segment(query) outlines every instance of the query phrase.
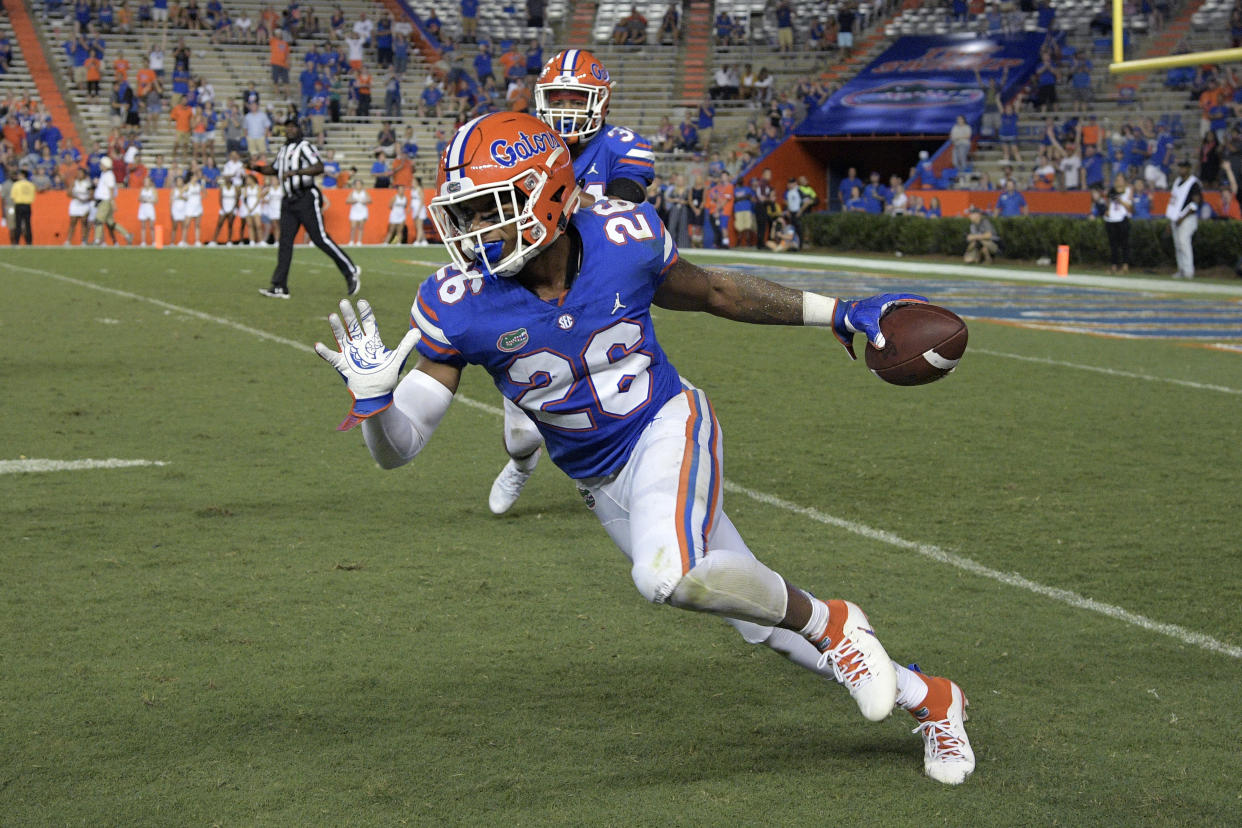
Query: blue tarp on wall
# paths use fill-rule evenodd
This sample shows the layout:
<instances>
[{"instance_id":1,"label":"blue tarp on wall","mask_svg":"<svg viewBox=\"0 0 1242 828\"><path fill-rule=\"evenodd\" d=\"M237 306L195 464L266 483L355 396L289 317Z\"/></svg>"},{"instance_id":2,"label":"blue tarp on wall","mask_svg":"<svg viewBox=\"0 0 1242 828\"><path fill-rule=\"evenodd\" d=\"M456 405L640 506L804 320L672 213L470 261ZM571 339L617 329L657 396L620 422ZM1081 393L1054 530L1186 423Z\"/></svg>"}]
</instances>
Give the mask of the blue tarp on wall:
<instances>
[{"instance_id":1,"label":"blue tarp on wall","mask_svg":"<svg viewBox=\"0 0 1242 828\"><path fill-rule=\"evenodd\" d=\"M994 77L999 83L1004 69L1009 68L1000 97L1007 99L1017 91L1039 64L1039 51L1047 35L1040 33L990 37L974 35L903 36L794 129L793 134L801 136L936 134L947 134L958 115L965 115L968 123L976 123L984 107L984 94L975 77L975 69L986 85Z\"/></svg>"}]
</instances>

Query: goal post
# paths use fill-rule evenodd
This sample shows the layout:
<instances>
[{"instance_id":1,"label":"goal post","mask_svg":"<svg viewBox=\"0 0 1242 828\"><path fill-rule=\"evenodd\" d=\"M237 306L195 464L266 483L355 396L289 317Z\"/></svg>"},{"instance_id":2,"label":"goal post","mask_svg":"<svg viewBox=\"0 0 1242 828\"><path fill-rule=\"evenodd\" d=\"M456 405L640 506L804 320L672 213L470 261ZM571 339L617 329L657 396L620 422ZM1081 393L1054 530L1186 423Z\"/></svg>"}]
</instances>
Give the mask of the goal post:
<instances>
[{"instance_id":1,"label":"goal post","mask_svg":"<svg viewBox=\"0 0 1242 828\"><path fill-rule=\"evenodd\" d=\"M1127 61L1124 52L1124 37L1123 0L1112 0L1113 12L1113 61L1109 67L1110 73L1115 74L1137 73L1163 69L1209 63L1242 62L1242 48L1232 48L1140 59Z\"/></svg>"}]
</instances>

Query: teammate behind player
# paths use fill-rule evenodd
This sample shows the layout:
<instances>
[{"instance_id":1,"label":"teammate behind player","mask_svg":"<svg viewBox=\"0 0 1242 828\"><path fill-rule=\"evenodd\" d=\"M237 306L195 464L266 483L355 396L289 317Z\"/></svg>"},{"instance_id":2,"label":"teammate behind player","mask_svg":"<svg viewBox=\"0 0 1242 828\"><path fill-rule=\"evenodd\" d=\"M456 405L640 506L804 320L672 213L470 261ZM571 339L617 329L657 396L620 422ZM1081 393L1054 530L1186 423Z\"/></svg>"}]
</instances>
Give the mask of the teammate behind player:
<instances>
[{"instance_id":1,"label":"teammate behind player","mask_svg":"<svg viewBox=\"0 0 1242 828\"><path fill-rule=\"evenodd\" d=\"M633 131L622 127L608 127L606 121L614 83L607 70L591 52L579 49L568 49L560 52L545 64L535 86L536 115L558 133L570 150L576 182L592 198L616 198L635 203L646 201L646 189L654 179L654 155L650 143ZM494 481L489 497L489 507L494 514L504 513L515 503L538 463L543 442L536 425L515 405L506 400L503 442L510 459Z\"/></svg>"},{"instance_id":2,"label":"teammate behind player","mask_svg":"<svg viewBox=\"0 0 1242 828\"><path fill-rule=\"evenodd\" d=\"M355 402L341 429L362 422L367 449L382 468L396 468L419 454L449 408L466 364L482 365L502 393L536 418L553 461L578 484L589 507L631 562L631 576L644 599L723 617L751 643L764 643L805 668L845 685L866 719L881 721L897 703L914 714L924 741L924 772L948 785L962 783L975 767L963 722L965 699L957 684L910 670L890 660L863 612L849 601L816 599L758 561L722 509L723 460L719 426L705 393L683 381L655 338L651 308L704 312L743 323L828 326L853 355L853 335L861 331L878 347L884 347L879 318L894 304L925 299L907 294L885 294L858 301L838 300L789 288L740 272L703 269L684 260L650 204L604 199L584 209L565 145L543 123L521 113L500 113L477 118L458 130L443 157L431 215L453 261L424 281L410 310L414 327L393 351L384 347L369 303L343 301L329 319L338 350L316 343L316 352L342 375ZM420 356L414 370L399 378L404 361L416 347Z\"/></svg>"},{"instance_id":3,"label":"teammate behind player","mask_svg":"<svg viewBox=\"0 0 1242 828\"><path fill-rule=\"evenodd\" d=\"M113 169L113 160L105 155L100 161L101 172L94 191L97 213L94 242L95 245L103 245L105 228L114 246L118 244L117 237L118 233L124 238L127 244L133 244L133 235L115 220L115 201L118 189L118 182Z\"/></svg>"}]
</instances>

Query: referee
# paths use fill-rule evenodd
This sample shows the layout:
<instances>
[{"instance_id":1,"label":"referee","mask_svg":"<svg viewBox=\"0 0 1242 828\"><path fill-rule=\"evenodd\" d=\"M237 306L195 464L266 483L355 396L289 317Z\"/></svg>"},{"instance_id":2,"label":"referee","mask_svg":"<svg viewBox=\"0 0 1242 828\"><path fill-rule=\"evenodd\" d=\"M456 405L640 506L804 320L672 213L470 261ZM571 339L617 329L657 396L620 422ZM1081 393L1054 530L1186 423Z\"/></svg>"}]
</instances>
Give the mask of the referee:
<instances>
[{"instance_id":1,"label":"referee","mask_svg":"<svg viewBox=\"0 0 1242 828\"><path fill-rule=\"evenodd\" d=\"M10 232L12 246L18 246L23 239L28 247L32 244L32 207L36 194L36 189L31 180L31 174L29 170L21 170L22 178L14 183L11 188L9 197L13 204L14 222Z\"/></svg>"},{"instance_id":2,"label":"referee","mask_svg":"<svg viewBox=\"0 0 1242 828\"><path fill-rule=\"evenodd\" d=\"M287 144L277 152L273 164L249 163L248 168L261 174L277 176L283 195L281 207L278 259L270 287L258 291L266 297L289 299L288 274L292 260L294 244L299 227L304 227L311 241L332 259L346 280L348 297L359 291L361 270L327 234L323 219L323 197L313 178L323 173L324 167L316 149L309 141L303 140L300 126L294 117L284 123Z\"/></svg>"}]
</instances>

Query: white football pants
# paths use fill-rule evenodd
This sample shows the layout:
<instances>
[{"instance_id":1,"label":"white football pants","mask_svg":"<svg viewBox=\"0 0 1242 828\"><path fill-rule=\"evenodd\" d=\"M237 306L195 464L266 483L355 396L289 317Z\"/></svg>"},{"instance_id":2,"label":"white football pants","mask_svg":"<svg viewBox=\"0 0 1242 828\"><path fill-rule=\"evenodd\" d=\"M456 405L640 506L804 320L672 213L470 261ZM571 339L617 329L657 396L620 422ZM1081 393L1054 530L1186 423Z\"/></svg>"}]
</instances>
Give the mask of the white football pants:
<instances>
[{"instance_id":1,"label":"white football pants","mask_svg":"<svg viewBox=\"0 0 1242 828\"><path fill-rule=\"evenodd\" d=\"M649 601L666 603L686 573L714 549L755 558L722 508L722 439L720 427L704 393L692 387L666 403L640 439L625 467L611 476L576 481L582 495L612 539L631 562L631 575L641 594ZM833 679L831 665L819 669L820 653L809 641L794 631L726 617L748 643L766 645L818 675Z\"/></svg>"},{"instance_id":2,"label":"white football pants","mask_svg":"<svg viewBox=\"0 0 1242 828\"><path fill-rule=\"evenodd\" d=\"M1173 228L1173 237L1177 264L1179 272L1186 278L1194 277L1194 254L1192 240L1197 229L1198 221L1197 216L1192 215L1183 219L1182 223Z\"/></svg>"},{"instance_id":3,"label":"white football pants","mask_svg":"<svg viewBox=\"0 0 1242 828\"><path fill-rule=\"evenodd\" d=\"M504 418L503 438L506 451L513 459L524 459L542 446L543 439L535 423L524 410L507 398L503 398Z\"/></svg>"}]
</instances>

